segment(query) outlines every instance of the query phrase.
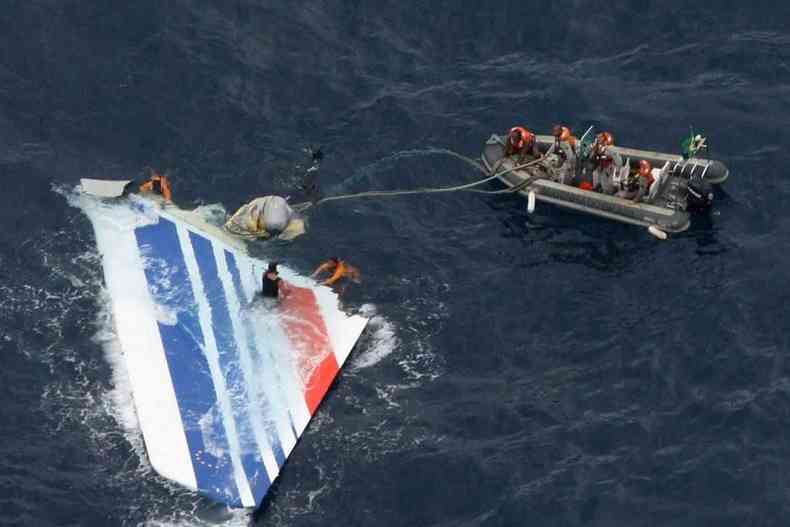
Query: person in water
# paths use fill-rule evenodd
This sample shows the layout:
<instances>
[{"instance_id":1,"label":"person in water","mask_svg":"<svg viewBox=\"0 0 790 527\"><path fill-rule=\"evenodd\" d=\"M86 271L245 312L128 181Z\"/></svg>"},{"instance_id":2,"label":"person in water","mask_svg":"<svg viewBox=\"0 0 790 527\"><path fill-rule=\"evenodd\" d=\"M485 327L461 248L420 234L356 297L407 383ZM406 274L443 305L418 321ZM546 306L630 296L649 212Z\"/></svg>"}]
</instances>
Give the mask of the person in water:
<instances>
[{"instance_id":1,"label":"person in water","mask_svg":"<svg viewBox=\"0 0 790 527\"><path fill-rule=\"evenodd\" d=\"M172 191L169 179L167 175L162 175L152 168L148 167L149 178L139 187L139 192L144 193L154 193L163 196L166 202L172 203Z\"/></svg>"},{"instance_id":2,"label":"person in water","mask_svg":"<svg viewBox=\"0 0 790 527\"><path fill-rule=\"evenodd\" d=\"M262 277L262 282L261 295L265 298L278 298L287 296L289 293L289 287L283 279L279 277L277 266L278 266L278 262L270 262L266 271Z\"/></svg>"},{"instance_id":3,"label":"person in water","mask_svg":"<svg viewBox=\"0 0 790 527\"><path fill-rule=\"evenodd\" d=\"M309 146L303 150L311 157L312 164L305 172L301 179L301 181L297 186L298 190L304 194L306 200L314 204L320 200L321 196L321 192L318 183L318 176L320 165L324 155L320 147L315 148Z\"/></svg>"},{"instance_id":4,"label":"person in water","mask_svg":"<svg viewBox=\"0 0 790 527\"><path fill-rule=\"evenodd\" d=\"M358 270L344 261L333 255L330 259L318 266L310 277L315 278L323 272L332 273L331 276L322 282L323 285L331 285L343 278L347 277L353 281L358 282L360 278L360 274Z\"/></svg>"},{"instance_id":5,"label":"person in water","mask_svg":"<svg viewBox=\"0 0 790 527\"><path fill-rule=\"evenodd\" d=\"M320 146L315 148L309 145L306 149L306 151L311 157L313 164L319 164L322 160L324 156Z\"/></svg>"},{"instance_id":6,"label":"person in water","mask_svg":"<svg viewBox=\"0 0 790 527\"><path fill-rule=\"evenodd\" d=\"M508 134L505 145L505 156L517 156L517 163L521 164L526 160L526 156L530 155L536 159L541 156L540 152L537 146L535 135L527 129L523 127L518 126L511 128Z\"/></svg>"}]
</instances>

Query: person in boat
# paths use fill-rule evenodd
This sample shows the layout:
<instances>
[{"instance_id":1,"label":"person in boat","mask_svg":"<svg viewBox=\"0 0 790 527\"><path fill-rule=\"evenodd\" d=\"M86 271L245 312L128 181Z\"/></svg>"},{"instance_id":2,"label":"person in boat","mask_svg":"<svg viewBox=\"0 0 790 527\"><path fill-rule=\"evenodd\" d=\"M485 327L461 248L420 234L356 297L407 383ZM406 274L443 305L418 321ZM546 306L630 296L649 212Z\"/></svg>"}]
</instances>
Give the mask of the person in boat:
<instances>
[{"instance_id":1,"label":"person in boat","mask_svg":"<svg viewBox=\"0 0 790 527\"><path fill-rule=\"evenodd\" d=\"M638 186L636 194L633 198L633 203L638 203L644 201L645 196L647 196L650 190L650 187L654 184L655 180L654 176L652 174L652 167L649 161L645 160L640 160L638 172Z\"/></svg>"},{"instance_id":2,"label":"person in boat","mask_svg":"<svg viewBox=\"0 0 790 527\"><path fill-rule=\"evenodd\" d=\"M630 172L621 179L619 185L619 189L615 197L631 200L636 203L639 202L649 189L649 183L652 183L651 164L646 160L640 160L637 171L632 173Z\"/></svg>"},{"instance_id":3,"label":"person in boat","mask_svg":"<svg viewBox=\"0 0 790 527\"><path fill-rule=\"evenodd\" d=\"M270 262L265 272L262 277L262 282L261 295L265 298L279 298L287 296L290 291L288 284L280 277L277 269L278 263L276 262Z\"/></svg>"},{"instance_id":4,"label":"person in boat","mask_svg":"<svg viewBox=\"0 0 790 527\"><path fill-rule=\"evenodd\" d=\"M557 124L552 129L552 134L554 137L554 142L545 155L555 154L563 158L567 158L569 153L575 157L578 139L572 133L571 129L565 126Z\"/></svg>"},{"instance_id":5,"label":"person in boat","mask_svg":"<svg viewBox=\"0 0 790 527\"><path fill-rule=\"evenodd\" d=\"M317 267L310 277L314 278L323 273L332 273L331 276L322 282L323 285L331 285L343 278L347 277L355 282L359 282L360 276L359 270L335 256L334 256Z\"/></svg>"},{"instance_id":6,"label":"person in boat","mask_svg":"<svg viewBox=\"0 0 790 527\"><path fill-rule=\"evenodd\" d=\"M154 193L162 196L167 203L172 203L172 190L168 176L159 174L157 171L149 167L147 167L149 178L140 185L139 190L140 193Z\"/></svg>"},{"instance_id":7,"label":"person in boat","mask_svg":"<svg viewBox=\"0 0 790 527\"><path fill-rule=\"evenodd\" d=\"M289 240L304 233L304 222L288 204L284 197L273 195L268 195L255 199L239 208L225 223L225 228L230 232L239 236L268 239L275 236L284 240Z\"/></svg>"},{"instance_id":8,"label":"person in boat","mask_svg":"<svg viewBox=\"0 0 790 527\"><path fill-rule=\"evenodd\" d=\"M595 140L591 149L590 161L592 168L592 185L594 190L609 195L613 194L618 190L615 183L624 165L622 158L619 153L609 147L614 146L614 140L613 135L609 132L602 132L597 135Z\"/></svg>"},{"instance_id":9,"label":"person in boat","mask_svg":"<svg viewBox=\"0 0 790 527\"><path fill-rule=\"evenodd\" d=\"M536 159L541 156L540 152L537 146L537 142L534 134L524 127L518 126L513 128L509 131L505 145L505 156L517 156L516 160L517 164L523 164L529 154Z\"/></svg>"},{"instance_id":10,"label":"person in boat","mask_svg":"<svg viewBox=\"0 0 790 527\"><path fill-rule=\"evenodd\" d=\"M557 124L552 128L552 134L554 137L554 142L545 155L555 154L557 161L556 167L557 173L557 181L563 184L572 184L575 177L578 158L577 153L577 139L570 129L566 126Z\"/></svg>"},{"instance_id":11,"label":"person in boat","mask_svg":"<svg viewBox=\"0 0 790 527\"><path fill-rule=\"evenodd\" d=\"M590 148L586 150L580 148L577 164L577 172L575 181L578 187L585 190L590 190L601 191L602 187L599 180L601 174L600 169L608 164L610 160L605 155L606 148L614 143L612 134L608 132L602 132L597 134Z\"/></svg>"}]
</instances>

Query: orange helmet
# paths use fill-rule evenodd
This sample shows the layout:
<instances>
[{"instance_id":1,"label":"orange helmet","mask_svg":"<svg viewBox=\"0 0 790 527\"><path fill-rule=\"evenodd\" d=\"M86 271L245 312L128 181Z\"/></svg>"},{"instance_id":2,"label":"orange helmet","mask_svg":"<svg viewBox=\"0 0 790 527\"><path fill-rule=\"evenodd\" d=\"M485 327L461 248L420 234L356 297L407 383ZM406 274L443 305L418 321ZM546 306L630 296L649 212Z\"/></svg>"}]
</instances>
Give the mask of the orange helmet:
<instances>
[{"instance_id":1,"label":"orange helmet","mask_svg":"<svg viewBox=\"0 0 790 527\"><path fill-rule=\"evenodd\" d=\"M639 174L645 176L649 175L651 171L652 167L649 161L642 159L644 160L640 160L639 165Z\"/></svg>"},{"instance_id":2,"label":"orange helmet","mask_svg":"<svg viewBox=\"0 0 790 527\"><path fill-rule=\"evenodd\" d=\"M614 140L613 135L609 132L605 131L598 134L596 138L597 142L601 145L606 146L614 146Z\"/></svg>"}]
</instances>

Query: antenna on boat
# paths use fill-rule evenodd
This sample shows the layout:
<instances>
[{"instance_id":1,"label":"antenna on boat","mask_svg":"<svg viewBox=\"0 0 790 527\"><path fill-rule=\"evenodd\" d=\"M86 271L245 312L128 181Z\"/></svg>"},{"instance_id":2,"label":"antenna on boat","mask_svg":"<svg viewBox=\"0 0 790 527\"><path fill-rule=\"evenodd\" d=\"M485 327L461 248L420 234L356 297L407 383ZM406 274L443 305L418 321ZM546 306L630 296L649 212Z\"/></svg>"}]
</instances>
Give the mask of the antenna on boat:
<instances>
[{"instance_id":1,"label":"antenna on boat","mask_svg":"<svg viewBox=\"0 0 790 527\"><path fill-rule=\"evenodd\" d=\"M594 126L590 126L582 136L580 139L580 142L583 143L590 132L593 130Z\"/></svg>"},{"instance_id":2,"label":"antenna on boat","mask_svg":"<svg viewBox=\"0 0 790 527\"><path fill-rule=\"evenodd\" d=\"M591 148L593 142L592 139L588 139L588 136L593 129L595 127L591 125L581 137L579 141L579 150L582 154L586 155Z\"/></svg>"}]
</instances>

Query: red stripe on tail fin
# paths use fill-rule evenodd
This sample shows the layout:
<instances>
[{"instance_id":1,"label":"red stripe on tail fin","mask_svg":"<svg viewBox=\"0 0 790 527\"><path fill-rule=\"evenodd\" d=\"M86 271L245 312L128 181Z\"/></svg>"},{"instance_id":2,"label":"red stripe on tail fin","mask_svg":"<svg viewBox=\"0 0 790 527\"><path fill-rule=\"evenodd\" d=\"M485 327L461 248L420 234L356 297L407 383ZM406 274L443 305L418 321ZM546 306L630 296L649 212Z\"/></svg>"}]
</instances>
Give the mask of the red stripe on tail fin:
<instances>
[{"instance_id":1,"label":"red stripe on tail fin","mask_svg":"<svg viewBox=\"0 0 790 527\"><path fill-rule=\"evenodd\" d=\"M291 285L290 292L282 301L283 325L288 337L298 354L297 361L300 375L304 382L304 395L310 414L313 415L332 382L339 369L327 330L314 294L312 290Z\"/></svg>"}]
</instances>

